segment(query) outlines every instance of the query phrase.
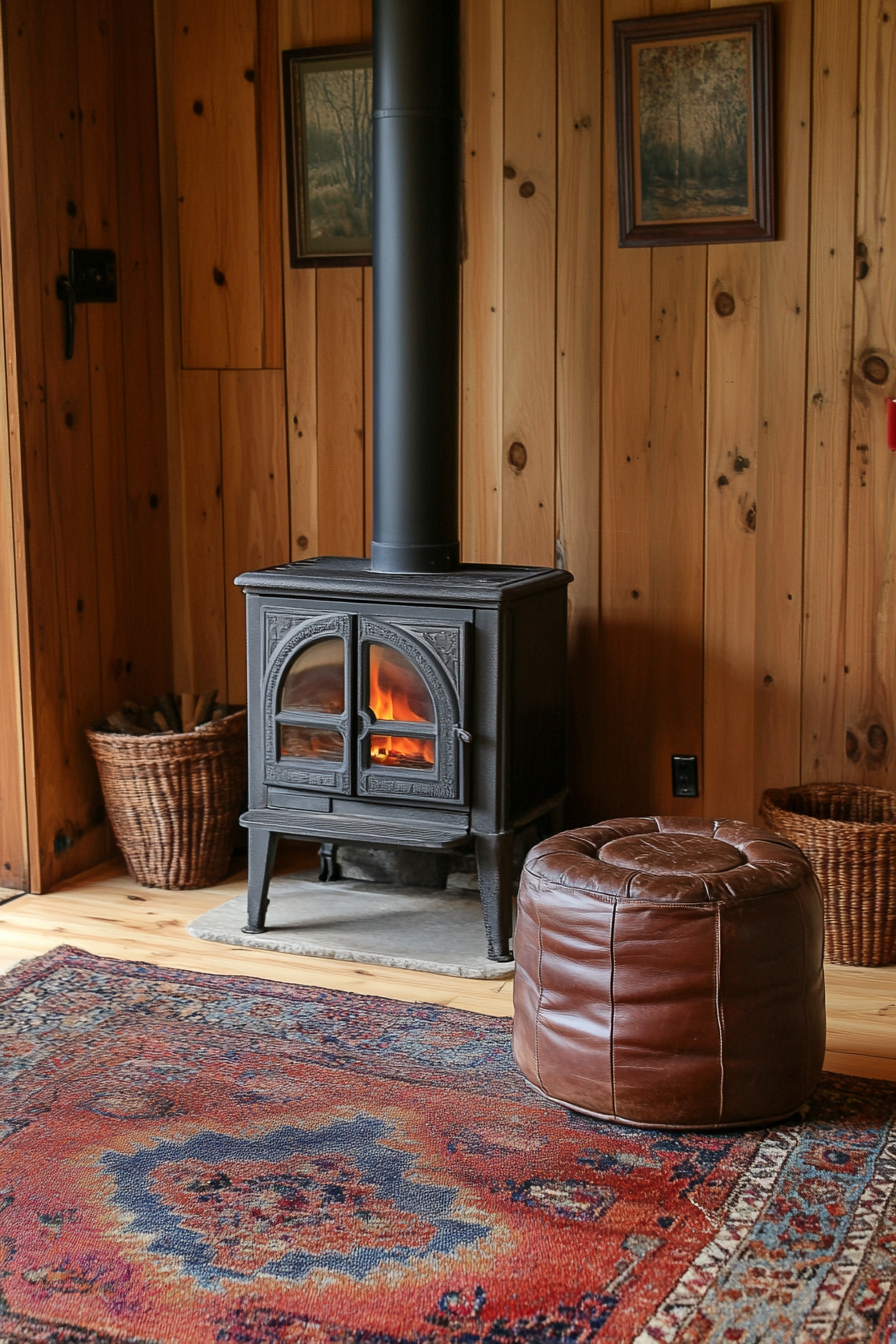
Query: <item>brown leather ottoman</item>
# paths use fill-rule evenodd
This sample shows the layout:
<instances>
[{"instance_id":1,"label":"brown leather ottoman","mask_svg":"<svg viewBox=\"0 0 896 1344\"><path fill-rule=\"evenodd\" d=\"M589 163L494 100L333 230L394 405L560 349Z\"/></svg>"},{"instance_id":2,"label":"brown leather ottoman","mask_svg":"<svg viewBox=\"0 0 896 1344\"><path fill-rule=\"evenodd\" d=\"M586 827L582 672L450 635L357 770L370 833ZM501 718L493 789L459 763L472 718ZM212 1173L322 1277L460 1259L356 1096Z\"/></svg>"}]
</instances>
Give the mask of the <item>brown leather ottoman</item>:
<instances>
[{"instance_id":1,"label":"brown leather ottoman","mask_svg":"<svg viewBox=\"0 0 896 1344\"><path fill-rule=\"evenodd\" d=\"M820 1078L825 1048L822 902L816 880L802 851L780 837L739 822L657 817L620 819L557 835L536 846L526 858L520 889L516 931L513 1046L517 1063L529 1081L547 1097L592 1116L654 1128L722 1128L760 1124L790 1116L808 1098Z\"/></svg>"}]
</instances>

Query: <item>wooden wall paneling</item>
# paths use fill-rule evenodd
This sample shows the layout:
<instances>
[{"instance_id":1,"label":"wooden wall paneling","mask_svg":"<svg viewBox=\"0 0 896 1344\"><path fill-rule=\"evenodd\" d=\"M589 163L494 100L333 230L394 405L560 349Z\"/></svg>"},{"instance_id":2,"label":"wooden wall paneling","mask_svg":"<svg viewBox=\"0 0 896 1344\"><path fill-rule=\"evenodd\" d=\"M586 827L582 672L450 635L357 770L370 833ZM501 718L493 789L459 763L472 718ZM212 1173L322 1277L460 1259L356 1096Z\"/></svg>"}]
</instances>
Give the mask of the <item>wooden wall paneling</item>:
<instances>
[{"instance_id":1,"label":"wooden wall paneling","mask_svg":"<svg viewBox=\"0 0 896 1344\"><path fill-rule=\"evenodd\" d=\"M61 306L55 295L55 277L68 271L68 247L83 244L76 63L71 58L77 47L74 7L41 2L7 8L16 259L26 493L33 652L37 824L33 829L31 885L42 888L105 857L107 841L99 785L82 729L100 713L100 693L96 545L91 484L93 475L86 340L82 321L72 361L64 360Z\"/></svg>"},{"instance_id":2,"label":"wooden wall paneling","mask_svg":"<svg viewBox=\"0 0 896 1344\"><path fill-rule=\"evenodd\" d=\"M264 322L255 81L245 74L256 69L256 0L219 0L211 7L202 0L177 0L174 11L174 86L180 240L181 290L184 368L250 368L261 366Z\"/></svg>"},{"instance_id":3,"label":"wooden wall paneling","mask_svg":"<svg viewBox=\"0 0 896 1344\"><path fill-rule=\"evenodd\" d=\"M178 399L180 418L178 435L183 457L181 488L181 521L183 540L183 589L179 599L183 606L183 648L175 672L178 689L198 692L215 687L222 702L228 697L227 632L227 583L224 546L223 477L219 375L218 371L182 371Z\"/></svg>"},{"instance_id":4,"label":"wooden wall paneling","mask_svg":"<svg viewBox=\"0 0 896 1344\"><path fill-rule=\"evenodd\" d=\"M556 313L556 15L554 5L540 0L505 0L504 27L505 56L504 111L505 116L503 381L502 560L507 563L553 566L555 558L555 335Z\"/></svg>"},{"instance_id":5,"label":"wooden wall paneling","mask_svg":"<svg viewBox=\"0 0 896 1344\"><path fill-rule=\"evenodd\" d=\"M760 341L760 251L755 244L713 246L708 249L707 322L705 543L703 808L706 816L753 820L754 709L753 699L756 628L756 500Z\"/></svg>"},{"instance_id":6,"label":"wooden wall paneling","mask_svg":"<svg viewBox=\"0 0 896 1344\"><path fill-rule=\"evenodd\" d=\"M182 329L180 299L180 276L174 81L174 37L176 0L153 0L155 35L156 102L157 108L160 195L163 337L165 439L167 444L170 578L171 586L172 671L173 685L185 688L191 684L188 576L186 566L186 535L181 434Z\"/></svg>"},{"instance_id":7,"label":"wooden wall paneling","mask_svg":"<svg viewBox=\"0 0 896 1344\"><path fill-rule=\"evenodd\" d=\"M651 342L649 311L651 288L651 250L619 248L612 21L649 14L649 0L606 0L604 10L603 61L602 331L607 335L602 349L600 571L600 672L594 708L601 751L595 764L598 816L609 817L643 813L650 810L644 763L649 758L651 733L648 706L651 647L649 609L650 594L649 537Z\"/></svg>"},{"instance_id":8,"label":"wooden wall paneling","mask_svg":"<svg viewBox=\"0 0 896 1344\"><path fill-rule=\"evenodd\" d=\"M281 177L282 167L280 121L280 91L281 87L278 0L257 0L258 51L256 70L260 187L259 198L263 296L263 333L262 364L268 368L282 368L284 363L284 344L283 253L281 239Z\"/></svg>"},{"instance_id":9,"label":"wooden wall paneling","mask_svg":"<svg viewBox=\"0 0 896 1344\"><path fill-rule=\"evenodd\" d=\"M5 689L0 704L0 888L29 890L29 806L33 809L34 760L31 709L30 658L26 567L24 561L24 517L21 470L18 377L13 289L12 221L9 172L5 46L7 37L0 22L0 295L2 299L2 352L5 374L0 380L0 590L0 684Z\"/></svg>"},{"instance_id":10,"label":"wooden wall paneling","mask_svg":"<svg viewBox=\"0 0 896 1344\"><path fill-rule=\"evenodd\" d=\"M600 557L600 436L601 386L595 374L601 364L601 80L602 39L600 7L559 0L558 17L557 389L557 460L558 560L576 576L570 593L570 799L567 822L584 824L597 818L600 804L596 765L601 748L594 697L599 675Z\"/></svg>"},{"instance_id":11,"label":"wooden wall paneling","mask_svg":"<svg viewBox=\"0 0 896 1344\"><path fill-rule=\"evenodd\" d=\"M370 557L373 526L373 303L373 267L363 268L363 409L364 425L363 432L364 466L364 555Z\"/></svg>"},{"instance_id":12,"label":"wooden wall paneling","mask_svg":"<svg viewBox=\"0 0 896 1344\"><path fill-rule=\"evenodd\" d=\"M362 40L365 35L365 8L361 0L313 0L313 20L314 46L320 46L342 44Z\"/></svg>"},{"instance_id":13,"label":"wooden wall paneling","mask_svg":"<svg viewBox=\"0 0 896 1344\"><path fill-rule=\"evenodd\" d=\"M132 601L128 529L128 497L122 341L122 307L121 303L86 305L76 311L76 340L86 341L93 462L93 492L96 521L96 557L100 581L97 588L100 648L101 713L110 713L133 695L133 671L130 642ZM82 213L84 234L80 245L115 250L119 273L121 268L117 187L115 85L112 0L75 0L79 118L83 190L67 209Z\"/></svg>"},{"instance_id":14,"label":"wooden wall paneling","mask_svg":"<svg viewBox=\"0 0 896 1344\"><path fill-rule=\"evenodd\" d=\"M125 421L123 445L127 469L129 563L131 596L129 642L133 694L142 702L173 685L171 538L173 523L168 457L166 395L166 340L163 287L160 147L156 105L153 9L152 0L135 0L123 10L106 0L114 44L118 209L119 281Z\"/></svg>"},{"instance_id":15,"label":"wooden wall paneling","mask_svg":"<svg viewBox=\"0 0 896 1344\"><path fill-rule=\"evenodd\" d=\"M706 248L653 248L651 306L652 326L649 455L650 677L648 699L642 710L651 722L650 757L642 766L649 777L650 811L666 814L701 814L701 800L672 798L671 754L694 754L702 758L703 561Z\"/></svg>"},{"instance_id":16,"label":"wooden wall paneling","mask_svg":"<svg viewBox=\"0 0 896 1344\"><path fill-rule=\"evenodd\" d=\"M870 273L870 264L855 256L856 111L858 106L859 6L844 6L840 0L814 0L812 134L808 332L805 521L803 591L801 779L821 781L841 778L847 762L845 756L844 692L846 584L847 502L854 276Z\"/></svg>"},{"instance_id":17,"label":"wooden wall paneling","mask_svg":"<svg viewBox=\"0 0 896 1344\"><path fill-rule=\"evenodd\" d=\"M779 48L777 137L779 160L778 240L762 245L761 305L760 434L757 501L757 621L754 698L756 722L754 807L757 814L763 788L793 784L800 778L800 756L803 505L805 465L810 137L812 46L812 0L783 0L774 11Z\"/></svg>"},{"instance_id":18,"label":"wooden wall paneling","mask_svg":"<svg viewBox=\"0 0 896 1344\"><path fill-rule=\"evenodd\" d=\"M504 0L462 0L462 45L465 134L464 159L464 259L462 269L461 542L465 562L496 563L501 561L503 457L503 407L504 85Z\"/></svg>"},{"instance_id":19,"label":"wooden wall paneling","mask_svg":"<svg viewBox=\"0 0 896 1344\"><path fill-rule=\"evenodd\" d=\"M224 517L224 546L227 617L227 649L228 693L231 703L246 703L245 599L241 590L233 586L232 579L241 572L285 562L289 557L288 470L285 427L283 420L284 384L282 370L224 372L220 373Z\"/></svg>"},{"instance_id":20,"label":"wooden wall paneling","mask_svg":"<svg viewBox=\"0 0 896 1344\"><path fill-rule=\"evenodd\" d=\"M318 469L318 504L319 546L324 555L364 555L364 495L363 292L362 268L337 267L319 270L317 280L318 299L317 320Z\"/></svg>"},{"instance_id":21,"label":"wooden wall paneling","mask_svg":"<svg viewBox=\"0 0 896 1344\"><path fill-rule=\"evenodd\" d=\"M895 742L893 650L896 636L896 455L887 449L884 397L896 395L896 185L891 167L896 147L893 108L896 91L896 29L889 7L876 0L862 0L861 17L857 240L866 249L869 272L861 281L856 280L849 493L845 721L849 776L876 787L892 787Z\"/></svg>"},{"instance_id":22,"label":"wooden wall paneling","mask_svg":"<svg viewBox=\"0 0 896 1344\"><path fill-rule=\"evenodd\" d=\"M294 269L284 264L284 347L287 438L289 450L290 489L290 532L291 558L295 560L313 557L319 553L318 535L317 440L317 349L316 342L317 272L312 269ZM279 42L282 51L314 44L312 0L278 0ZM289 257L288 207L285 180L286 155L284 130L281 123L281 159L283 176L281 188L283 257Z\"/></svg>"}]
</instances>

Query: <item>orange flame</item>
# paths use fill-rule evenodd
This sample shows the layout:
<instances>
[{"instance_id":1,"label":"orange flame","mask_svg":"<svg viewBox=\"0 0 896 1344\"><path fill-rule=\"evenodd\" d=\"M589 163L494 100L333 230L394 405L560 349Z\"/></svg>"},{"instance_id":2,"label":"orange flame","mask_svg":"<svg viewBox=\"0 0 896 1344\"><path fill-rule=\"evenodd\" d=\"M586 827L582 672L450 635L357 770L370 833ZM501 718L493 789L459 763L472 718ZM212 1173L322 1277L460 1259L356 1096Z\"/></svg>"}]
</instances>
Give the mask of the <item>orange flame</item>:
<instances>
[{"instance_id":1,"label":"orange flame","mask_svg":"<svg viewBox=\"0 0 896 1344\"><path fill-rule=\"evenodd\" d=\"M370 648L369 658L370 674L370 708L377 720L430 723L434 721L431 698L420 676L403 656L374 643Z\"/></svg>"},{"instance_id":2,"label":"orange flame","mask_svg":"<svg viewBox=\"0 0 896 1344\"><path fill-rule=\"evenodd\" d=\"M376 764L394 767L418 769L430 769L434 764L434 741L430 739L419 739L403 737L379 736L371 736L370 759L372 765Z\"/></svg>"}]
</instances>

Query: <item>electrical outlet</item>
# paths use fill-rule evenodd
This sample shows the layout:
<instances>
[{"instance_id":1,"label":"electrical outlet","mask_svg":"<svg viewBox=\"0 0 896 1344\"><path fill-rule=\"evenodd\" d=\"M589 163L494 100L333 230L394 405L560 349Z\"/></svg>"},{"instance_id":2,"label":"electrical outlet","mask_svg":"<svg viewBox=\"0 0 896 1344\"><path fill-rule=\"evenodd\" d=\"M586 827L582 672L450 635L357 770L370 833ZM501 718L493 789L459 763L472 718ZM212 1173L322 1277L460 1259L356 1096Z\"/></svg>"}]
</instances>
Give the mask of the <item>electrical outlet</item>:
<instances>
[{"instance_id":1,"label":"electrical outlet","mask_svg":"<svg viewBox=\"0 0 896 1344\"><path fill-rule=\"evenodd\" d=\"M672 792L674 797L698 797L698 759L696 755L673 755L671 759L672 763Z\"/></svg>"}]
</instances>

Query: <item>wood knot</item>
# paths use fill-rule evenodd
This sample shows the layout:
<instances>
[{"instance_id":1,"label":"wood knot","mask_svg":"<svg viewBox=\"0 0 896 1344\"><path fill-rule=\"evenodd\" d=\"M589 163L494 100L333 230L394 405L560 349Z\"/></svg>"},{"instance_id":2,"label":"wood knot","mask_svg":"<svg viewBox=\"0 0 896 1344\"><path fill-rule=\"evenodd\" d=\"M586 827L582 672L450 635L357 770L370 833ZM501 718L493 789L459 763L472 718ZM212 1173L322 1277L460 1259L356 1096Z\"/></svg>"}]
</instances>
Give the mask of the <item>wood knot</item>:
<instances>
[{"instance_id":1,"label":"wood knot","mask_svg":"<svg viewBox=\"0 0 896 1344\"><path fill-rule=\"evenodd\" d=\"M714 304L717 314L722 317L728 317L734 313L736 305L734 297L729 293L725 291L721 291L716 296Z\"/></svg>"},{"instance_id":2,"label":"wood knot","mask_svg":"<svg viewBox=\"0 0 896 1344\"><path fill-rule=\"evenodd\" d=\"M251 68L244 70L244 77L249 83L254 83L255 79L255 70Z\"/></svg>"},{"instance_id":3,"label":"wood knot","mask_svg":"<svg viewBox=\"0 0 896 1344\"><path fill-rule=\"evenodd\" d=\"M511 164L505 164L503 171L505 179L511 180L516 177L516 170Z\"/></svg>"},{"instance_id":4,"label":"wood knot","mask_svg":"<svg viewBox=\"0 0 896 1344\"><path fill-rule=\"evenodd\" d=\"M309 544L308 537L304 535L300 535L297 539L297 545L299 549L303 550L307 549Z\"/></svg>"},{"instance_id":5,"label":"wood knot","mask_svg":"<svg viewBox=\"0 0 896 1344\"><path fill-rule=\"evenodd\" d=\"M526 180L521 185L519 189L519 193L522 197L527 199L532 197L535 193L535 185L530 180Z\"/></svg>"},{"instance_id":6,"label":"wood knot","mask_svg":"<svg viewBox=\"0 0 896 1344\"><path fill-rule=\"evenodd\" d=\"M68 200L66 204L66 211L69 216L73 218L77 215L77 208L75 202L72 200Z\"/></svg>"},{"instance_id":7,"label":"wood knot","mask_svg":"<svg viewBox=\"0 0 896 1344\"><path fill-rule=\"evenodd\" d=\"M882 357L875 355L871 355L864 360L861 367L865 379L875 385L880 386L887 382L890 374L889 364Z\"/></svg>"},{"instance_id":8,"label":"wood knot","mask_svg":"<svg viewBox=\"0 0 896 1344\"><path fill-rule=\"evenodd\" d=\"M204 106L203 101L198 99L194 101L192 109L197 116L203 115L204 111Z\"/></svg>"},{"instance_id":9,"label":"wood knot","mask_svg":"<svg viewBox=\"0 0 896 1344\"><path fill-rule=\"evenodd\" d=\"M224 286L226 282L226 278L223 272L217 267L213 267L213 277L214 283L218 286Z\"/></svg>"},{"instance_id":10,"label":"wood knot","mask_svg":"<svg viewBox=\"0 0 896 1344\"><path fill-rule=\"evenodd\" d=\"M514 441L510 446L508 453L508 459L511 466L516 473L521 473L527 464L528 455L525 446L520 441Z\"/></svg>"},{"instance_id":11,"label":"wood knot","mask_svg":"<svg viewBox=\"0 0 896 1344\"><path fill-rule=\"evenodd\" d=\"M867 740L870 751L877 755L882 756L885 754L888 744L888 735L883 725L876 723L868 727L867 736Z\"/></svg>"},{"instance_id":12,"label":"wood knot","mask_svg":"<svg viewBox=\"0 0 896 1344\"><path fill-rule=\"evenodd\" d=\"M64 420L65 425L69 428L73 428L75 423L75 419L73 413L69 411L65 413Z\"/></svg>"}]
</instances>

